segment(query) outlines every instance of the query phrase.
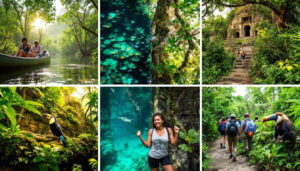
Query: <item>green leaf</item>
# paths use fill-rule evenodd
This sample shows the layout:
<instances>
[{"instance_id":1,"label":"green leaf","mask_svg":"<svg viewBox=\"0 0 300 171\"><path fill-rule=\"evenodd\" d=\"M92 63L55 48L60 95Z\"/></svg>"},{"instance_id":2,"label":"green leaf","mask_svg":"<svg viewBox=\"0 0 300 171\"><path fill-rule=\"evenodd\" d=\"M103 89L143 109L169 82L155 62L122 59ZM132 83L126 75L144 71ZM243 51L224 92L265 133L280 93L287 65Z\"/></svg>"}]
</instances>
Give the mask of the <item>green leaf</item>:
<instances>
[{"instance_id":1,"label":"green leaf","mask_svg":"<svg viewBox=\"0 0 300 171\"><path fill-rule=\"evenodd\" d=\"M296 119L294 123L295 127L299 127L300 125L300 117Z\"/></svg>"},{"instance_id":2,"label":"green leaf","mask_svg":"<svg viewBox=\"0 0 300 171\"><path fill-rule=\"evenodd\" d=\"M42 171L48 171L48 168L46 164L42 163L40 164L39 165L39 170Z\"/></svg>"},{"instance_id":3,"label":"green leaf","mask_svg":"<svg viewBox=\"0 0 300 171\"><path fill-rule=\"evenodd\" d=\"M3 105L2 107L4 111L9 119L10 120L12 129L15 130L17 122L16 117L17 115L14 109L9 105Z\"/></svg>"},{"instance_id":4,"label":"green leaf","mask_svg":"<svg viewBox=\"0 0 300 171\"><path fill-rule=\"evenodd\" d=\"M0 130L8 131L7 130L9 129L7 127L1 124L0 125Z\"/></svg>"}]
</instances>

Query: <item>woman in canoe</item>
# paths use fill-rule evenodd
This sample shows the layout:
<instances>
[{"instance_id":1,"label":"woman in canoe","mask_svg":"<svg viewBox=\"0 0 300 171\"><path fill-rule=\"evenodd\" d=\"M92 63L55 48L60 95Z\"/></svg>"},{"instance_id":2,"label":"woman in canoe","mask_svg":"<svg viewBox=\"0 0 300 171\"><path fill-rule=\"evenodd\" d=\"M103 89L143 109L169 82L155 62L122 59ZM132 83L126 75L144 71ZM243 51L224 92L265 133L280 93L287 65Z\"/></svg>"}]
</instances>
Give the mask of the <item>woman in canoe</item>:
<instances>
[{"instance_id":1,"label":"woman in canoe","mask_svg":"<svg viewBox=\"0 0 300 171\"><path fill-rule=\"evenodd\" d=\"M23 38L22 41L22 45L20 45L16 54L15 55L15 56L22 57L35 57L35 55L31 47L28 43L27 38Z\"/></svg>"},{"instance_id":2,"label":"woman in canoe","mask_svg":"<svg viewBox=\"0 0 300 171\"><path fill-rule=\"evenodd\" d=\"M33 51L35 56L38 56L42 51L42 47L40 46L38 41L36 39L34 42L34 46L32 48Z\"/></svg>"},{"instance_id":3,"label":"woman in canoe","mask_svg":"<svg viewBox=\"0 0 300 171\"><path fill-rule=\"evenodd\" d=\"M174 126L175 137L171 128L167 127L167 124L162 114L158 113L156 113L152 118L152 122L153 128L148 131L148 136L147 140L144 140L141 134L141 130L137 132L137 135L140 139L146 148L147 147L151 147L148 156L148 160L149 166L151 169L151 171L158 171L159 169L159 165L162 165L163 170L166 171L174 171L173 165L170 159L168 152L168 144L170 143L175 146L176 146L178 142L178 138L179 128L176 126Z\"/></svg>"}]
</instances>

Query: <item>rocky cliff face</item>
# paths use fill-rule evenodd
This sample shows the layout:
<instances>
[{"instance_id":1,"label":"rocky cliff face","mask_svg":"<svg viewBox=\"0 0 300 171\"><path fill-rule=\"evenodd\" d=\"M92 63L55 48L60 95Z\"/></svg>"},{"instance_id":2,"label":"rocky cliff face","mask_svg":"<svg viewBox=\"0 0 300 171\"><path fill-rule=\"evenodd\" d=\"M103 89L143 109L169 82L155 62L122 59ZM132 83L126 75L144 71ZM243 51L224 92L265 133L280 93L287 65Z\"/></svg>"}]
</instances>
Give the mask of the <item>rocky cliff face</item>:
<instances>
[{"instance_id":1,"label":"rocky cliff face","mask_svg":"<svg viewBox=\"0 0 300 171\"><path fill-rule=\"evenodd\" d=\"M179 126L182 131L186 131L190 129L194 129L199 131L200 127L200 103L199 98L200 92L199 88L177 88L159 88L153 89L153 101L154 113L159 112L165 115L168 123L172 128L174 124L175 125ZM175 170L179 171L190 170L200 170L200 162L199 153L200 148L199 146L191 153L186 152L182 150L178 147L170 147L170 156L174 164ZM186 143L181 139L179 138L179 144Z\"/></svg>"}]
</instances>

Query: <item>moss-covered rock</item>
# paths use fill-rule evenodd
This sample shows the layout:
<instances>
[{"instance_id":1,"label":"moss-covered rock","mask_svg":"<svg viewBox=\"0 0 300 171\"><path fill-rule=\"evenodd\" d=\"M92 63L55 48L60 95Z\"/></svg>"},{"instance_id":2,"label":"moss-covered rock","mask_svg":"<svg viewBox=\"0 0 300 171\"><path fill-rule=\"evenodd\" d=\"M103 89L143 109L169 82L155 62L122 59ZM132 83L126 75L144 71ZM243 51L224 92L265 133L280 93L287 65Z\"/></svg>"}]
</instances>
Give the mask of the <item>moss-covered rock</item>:
<instances>
[{"instance_id":1,"label":"moss-covered rock","mask_svg":"<svg viewBox=\"0 0 300 171\"><path fill-rule=\"evenodd\" d=\"M0 170L5 170L9 171L16 170L35 170L33 169L41 170L41 168L52 168L52 170L71 170L74 164L82 165L81 166L83 170L92 170L89 164L89 159L93 158L97 159L98 152L98 148L97 137L93 137L87 134L80 136L77 138L67 138L66 140L68 147L64 148L61 143L56 137L52 136L45 136L36 134L32 134L28 132L23 132L18 134L6 133L0 133L0 146L3 147L0 151Z\"/></svg>"}]
</instances>

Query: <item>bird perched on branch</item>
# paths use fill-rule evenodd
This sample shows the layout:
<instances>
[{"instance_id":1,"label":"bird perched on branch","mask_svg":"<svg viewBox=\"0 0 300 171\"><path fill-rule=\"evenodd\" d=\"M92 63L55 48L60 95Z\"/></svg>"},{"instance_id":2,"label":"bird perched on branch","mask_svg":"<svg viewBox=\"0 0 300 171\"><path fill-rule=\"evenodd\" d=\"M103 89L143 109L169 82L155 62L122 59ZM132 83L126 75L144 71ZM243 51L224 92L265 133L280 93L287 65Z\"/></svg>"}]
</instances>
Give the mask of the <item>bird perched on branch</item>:
<instances>
[{"instance_id":1,"label":"bird perched on branch","mask_svg":"<svg viewBox=\"0 0 300 171\"><path fill-rule=\"evenodd\" d=\"M60 137L60 138L62 142L64 147L68 147L67 146L63 133L59 124L58 124L54 115L47 114L43 114L42 117L44 117L48 119L49 119L49 123L51 131L52 131L53 135Z\"/></svg>"},{"instance_id":2,"label":"bird perched on branch","mask_svg":"<svg viewBox=\"0 0 300 171\"><path fill-rule=\"evenodd\" d=\"M275 127L275 136L273 140L274 143L277 139L279 134L279 142L284 142L285 140L289 140L290 142L290 155L292 155L296 141L296 132L295 128L293 124L285 114L278 112L277 113L269 115L265 117L264 117L262 122L271 121L273 121L272 120L276 122Z\"/></svg>"}]
</instances>

